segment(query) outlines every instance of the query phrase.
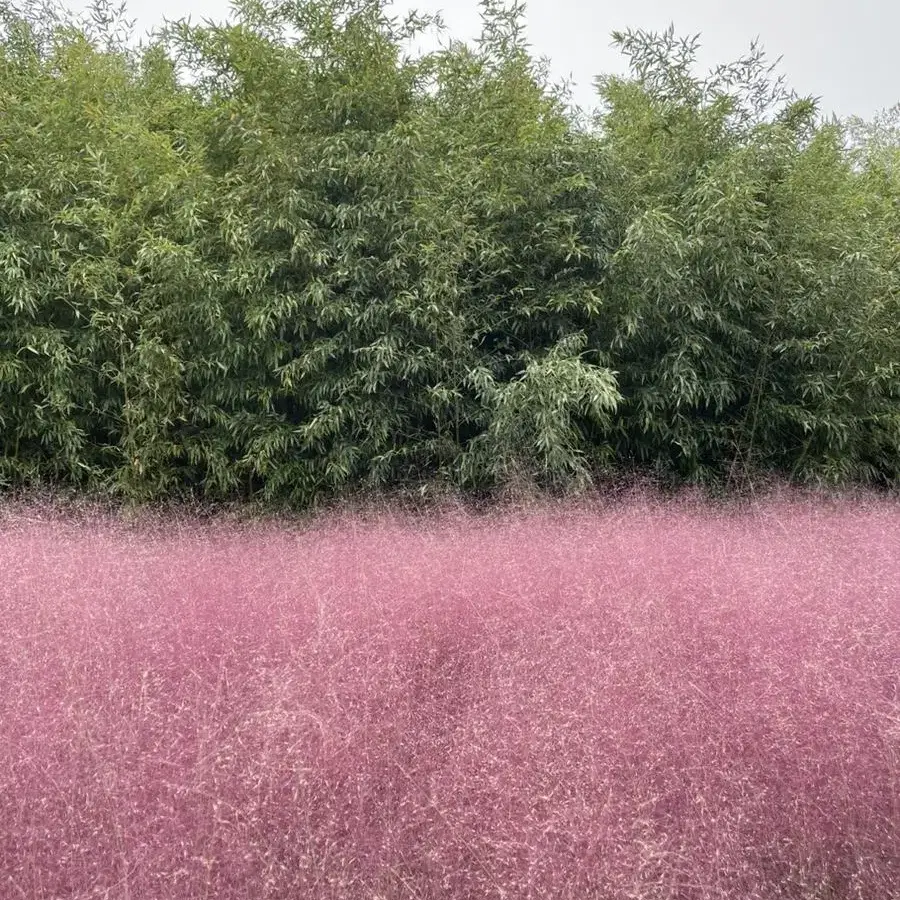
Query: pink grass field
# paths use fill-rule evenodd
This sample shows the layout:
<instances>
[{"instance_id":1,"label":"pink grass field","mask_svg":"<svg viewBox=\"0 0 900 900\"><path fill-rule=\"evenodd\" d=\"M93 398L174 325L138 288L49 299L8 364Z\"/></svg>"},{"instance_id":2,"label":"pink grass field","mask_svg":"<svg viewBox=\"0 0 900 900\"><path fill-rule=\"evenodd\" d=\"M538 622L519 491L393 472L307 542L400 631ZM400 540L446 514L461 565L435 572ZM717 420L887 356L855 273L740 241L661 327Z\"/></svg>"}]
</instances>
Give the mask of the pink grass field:
<instances>
[{"instance_id":1,"label":"pink grass field","mask_svg":"<svg viewBox=\"0 0 900 900\"><path fill-rule=\"evenodd\" d=\"M69 518L24 507L6 509L0 527L0 897L33 900L284 900L421 898L623 900L784 898L886 900L900 897L900 505L888 499L821 500L788 496L740 509L636 499L606 504L557 505L477 516L459 510L426 516L340 514L302 524L128 523L113 516Z\"/></svg>"}]
</instances>

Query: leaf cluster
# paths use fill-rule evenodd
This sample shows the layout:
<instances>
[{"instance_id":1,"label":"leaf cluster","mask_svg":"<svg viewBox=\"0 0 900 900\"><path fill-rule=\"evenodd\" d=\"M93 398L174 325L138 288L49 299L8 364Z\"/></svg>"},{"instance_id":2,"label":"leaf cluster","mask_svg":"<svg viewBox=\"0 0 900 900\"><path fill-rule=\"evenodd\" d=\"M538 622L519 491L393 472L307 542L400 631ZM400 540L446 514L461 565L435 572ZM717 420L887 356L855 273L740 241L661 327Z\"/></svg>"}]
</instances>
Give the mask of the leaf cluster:
<instances>
[{"instance_id":1,"label":"leaf cluster","mask_svg":"<svg viewBox=\"0 0 900 900\"><path fill-rule=\"evenodd\" d=\"M702 79L692 74L696 41L636 31L614 36L632 64L630 77L597 79L601 108L592 126L584 128L523 42L522 9L485 0L482 39L411 58L408 39L439 21L415 16L399 23L379 0L243 0L227 23L176 21L135 47L123 12L101 0L79 21L52 7L1 5L0 24L0 482L69 482L141 499L197 494L216 499L250 496L302 505L350 490L436 480L481 491L518 477L562 489L586 485L598 471L639 466L673 478L725 482L766 470L806 479L896 483L900 469L898 294L898 180L883 140L866 157L845 147L846 128L819 121L814 103L788 93L758 50Z\"/></svg>"}]
</instances>

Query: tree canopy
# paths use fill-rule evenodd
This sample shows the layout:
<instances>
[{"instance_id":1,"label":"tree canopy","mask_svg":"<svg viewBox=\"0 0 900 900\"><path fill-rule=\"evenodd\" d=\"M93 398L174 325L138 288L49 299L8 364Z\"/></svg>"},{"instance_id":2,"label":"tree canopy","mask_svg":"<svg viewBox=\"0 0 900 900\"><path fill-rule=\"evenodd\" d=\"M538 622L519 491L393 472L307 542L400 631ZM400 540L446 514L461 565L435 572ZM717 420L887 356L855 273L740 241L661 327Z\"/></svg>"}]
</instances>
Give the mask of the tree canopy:
<instances>
[{"instance_id":1,"label":"tree canopy","mask_svg":"<svg viewBox=\"0 0 900 900\"><path fill-rule=\"evenodd\" d=\"M393 20L382 0L242 0L225 23L176 21L138 44L120 11L100 0L81 21L56 8L4 2L0 13L0 484L65 483L144 500L193 494L215 499L255 496L302 505L352 489L434 481L482 491L521 477L554 489L585 486L600 473L641 470L672 480L734 485L763 472L801 480L896 485L900 479L900 148L895 115L872 123L824 121L812 100L787 91L759 48L703 77L695 72L696 40L634 30L613 36L631 66L628 77L597 77L598 111L590 122L572 110L524 43L522 8L483 0L481 39L412 56L408 39L436 22L423 17Z\"/></svg>"}]
</instances>

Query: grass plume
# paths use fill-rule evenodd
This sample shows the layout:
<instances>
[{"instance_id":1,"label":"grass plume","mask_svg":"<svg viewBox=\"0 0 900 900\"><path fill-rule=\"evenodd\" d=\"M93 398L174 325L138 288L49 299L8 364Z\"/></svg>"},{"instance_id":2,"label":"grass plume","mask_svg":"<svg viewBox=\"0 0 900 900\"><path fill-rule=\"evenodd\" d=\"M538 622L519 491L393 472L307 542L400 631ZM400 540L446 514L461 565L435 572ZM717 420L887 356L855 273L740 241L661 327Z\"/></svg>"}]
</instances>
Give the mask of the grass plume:
<instances>
[{"instance_id":1,"label":"grass plume","mask_svg":"<svg viewBox=\"0 0 900 900\"><path fill-rule=\"evenodd\" d=\"M900 881L900 512L888 500L823 501L782 496L741 510L636 499L595 507L585 503L476 516L458 510L433 517L336 515L308 523L126 525L112 516L76 521L19 508L0 521L0 894L30 900L174 900L468 898L658 900L891 900Z\"/></svg>"}]
</instances>

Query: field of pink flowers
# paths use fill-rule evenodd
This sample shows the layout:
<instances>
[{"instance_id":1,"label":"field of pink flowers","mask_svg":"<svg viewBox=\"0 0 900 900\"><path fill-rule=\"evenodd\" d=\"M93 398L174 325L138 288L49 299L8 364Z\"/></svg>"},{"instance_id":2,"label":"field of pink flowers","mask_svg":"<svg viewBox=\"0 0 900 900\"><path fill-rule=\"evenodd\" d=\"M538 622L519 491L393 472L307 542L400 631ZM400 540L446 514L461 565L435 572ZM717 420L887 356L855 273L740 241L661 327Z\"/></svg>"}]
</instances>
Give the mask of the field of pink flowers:
<instances>
[{"instance_id":1,"label":"field of pink flowers","mask_svg":"<svg viewBox=\"0 0 900 900\"><path fill-rule=\"evenodd\" d=\"M427 900L683 900L891 900L900 896L900 508L894 500L781 498L738 509L645 500L523 509L479 516L457 511L424 517L337 515L301 525L162 522L140 526L107 517L72 519L15 507L0 518L0 897L33 900L320 900Z\"/></svg>"}]
</instances>

